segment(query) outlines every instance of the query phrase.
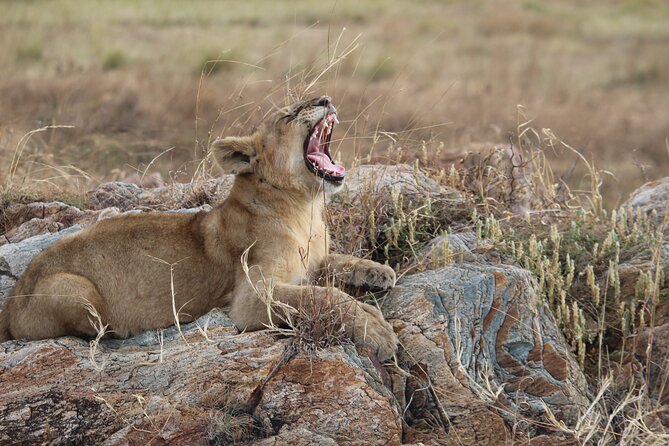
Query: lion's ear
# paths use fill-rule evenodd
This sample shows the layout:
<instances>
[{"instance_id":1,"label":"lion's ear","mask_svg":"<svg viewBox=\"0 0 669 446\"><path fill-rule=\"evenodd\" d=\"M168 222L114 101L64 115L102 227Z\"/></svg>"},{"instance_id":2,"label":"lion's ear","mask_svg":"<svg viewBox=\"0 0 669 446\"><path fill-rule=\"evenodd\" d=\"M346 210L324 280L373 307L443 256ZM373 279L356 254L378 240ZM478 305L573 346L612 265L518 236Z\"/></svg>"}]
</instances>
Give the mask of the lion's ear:
<instances>
[{"instance_id":1,"label":"lion's ear","mask_svg":"<svg viewBox=\"0 0 669 446\"><path fill-rule=\"evenodd\" d=\"M256 149L257 139L253 136L248 136L244 137L228 137L221 139L216 139L212 144L211 149L217 162L225 172L233 174L239 174L252 172L251 160L256 154Z\"/></svg>"}]
</instances>

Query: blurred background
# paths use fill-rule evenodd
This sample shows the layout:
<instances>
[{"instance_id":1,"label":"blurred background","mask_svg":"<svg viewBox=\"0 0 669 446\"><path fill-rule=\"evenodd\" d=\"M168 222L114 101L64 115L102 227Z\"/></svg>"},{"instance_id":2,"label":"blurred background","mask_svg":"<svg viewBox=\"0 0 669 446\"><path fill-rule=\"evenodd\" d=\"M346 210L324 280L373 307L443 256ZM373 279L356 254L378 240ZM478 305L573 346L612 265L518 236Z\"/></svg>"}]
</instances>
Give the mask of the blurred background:
<instances>
[{"instance_id":1,"label":"blurred background","mask_svg":"<svg viewBox=\"0 0 669 446\"><path fill-rule=\"evenodd\" d=\"M464 150L479 143L507 143L525 129L530 142L547 151L556 175L576 188L588 180L574 152L557 151L541 145L545 127L610 175L603 176L605 201L612 207L643 182L669 174L669 2L658 0L537 0L395 1L391 0L283 1L268 0L240 1L25 0L0 2L0 183L64 190L85 189L99 182L128 177L134 172L160 173L166 181L190 181L205 153L211 137L248 132L266 111L301 97L332 95L342 121L334 136L337 155L344 163L410 161L419 157L431 167L444 167Z\"/></svg>"}]
</instances>

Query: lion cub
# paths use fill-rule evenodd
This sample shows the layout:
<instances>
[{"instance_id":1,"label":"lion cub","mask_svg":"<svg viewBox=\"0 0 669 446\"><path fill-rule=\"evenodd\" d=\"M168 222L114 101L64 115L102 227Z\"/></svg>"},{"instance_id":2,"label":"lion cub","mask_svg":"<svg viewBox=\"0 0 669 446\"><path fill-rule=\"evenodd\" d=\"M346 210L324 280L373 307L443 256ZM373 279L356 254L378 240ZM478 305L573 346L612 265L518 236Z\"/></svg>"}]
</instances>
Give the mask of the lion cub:
<instances>
[{"instance_id":1,"label":"lion cub","mask_svg":"<svg viewBox=\"0 0 669 446\"><path fill-rule=\"evenodd\" d=\"M373 346L380 360L388 359L396 352L397 338L377 307L359 302L340 290L308 285L324 270L339 276L352 285L386 290L395 284L395 272L387 266L346 255L328 254L328 234L323 218L323 190L331 194L342 186L347 171L332 160L329 150L332 131L337 122L336 111L328 96L297 103L276 112L264 121L251 136L219 139L212 144L212 152L223 169L236 175L229 197L211 212L194 214L147 214L123 216L102 221L76 234L63 238L33 260L19 280L0 313L0 341L11 339L39 339L68 335L95 336L96 332L88 319L93 309L116 336L127 337L145 331L175 324L174 310L178 311L180 323L191 321L215 307L230 307L230 316L239 330L259 330L269 323L272 312L267 311L266 296L295 308L310 304L311 299L331 299L342 308L346 330L356 344ZM247 249L249 273L245 274L240 259Z\"/></svg>"}]
</instances>

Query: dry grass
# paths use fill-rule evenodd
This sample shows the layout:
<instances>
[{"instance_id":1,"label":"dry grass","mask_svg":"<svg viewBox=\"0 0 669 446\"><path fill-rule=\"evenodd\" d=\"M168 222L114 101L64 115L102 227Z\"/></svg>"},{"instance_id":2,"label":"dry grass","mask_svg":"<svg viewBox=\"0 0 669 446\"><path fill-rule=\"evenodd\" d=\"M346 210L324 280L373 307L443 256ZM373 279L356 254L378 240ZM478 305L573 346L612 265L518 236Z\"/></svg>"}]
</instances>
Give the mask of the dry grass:
<instances>
[{"instance_id":1,"label":"dry grass","mask_svg":"<svg viewBox=\"0 0 669 446\"><path fill-rule=\"evenodd\" d=\"M540 0L512 0L503 8L489 0L466 2L306 2L247 4L197 1L184 8L177 2L117 2L54 0L44 3L14 2L4 5L0 26L4 50L0 56L0 151L10 158L22 134L49 125L74 125L73 129L51 129L34 136L26 147L15 177L31 182L48 179L51 184L83 187L113 177L112 172L141 172L161 151L176 147L151 167L169 178L184 182L192 177L205 152L210 130L242 133L257 116L257 105L283 104L287 93L306 79L314 81L310 94L331 93L341 111L339 150L346 162L372 152L382 159L391 146L404 146L408 153L422 141L442 141L446 148L462 147L477 141L503 142L517 126L516 104L524 104L538 129L548 124L588 158L616 174L617 179L606 178L602 192L609 205L645 178L661 176L669 164L664 144L669 132L668 92L664 86L669 78L666 23L669 7L658 1L549 2ZM315 75L353 42L357 49L318 80ZM558 174L567 173L577 156L557 158ZM584 170L575 170L567 182L577 186Z\"/></svg>"},{"instance_id":2,"label":"dry grass","mask_svg":"<svg viewBox=\"0 0 669 446\"><path fill-rule=\"evenodd\" d=\"M207 393L201 402L206 406L211 407L208 424L206 431L206 437L210 445L225 445L246 444L249 440L265 437L264 433L253 416L239 408L243 405L234 397L240 393L227 384L222 386L216 386L215 390Z\"/></svg>"},{"instance_id":3,"label":"dry grass","mask_svg":"<svg viewBox=\"0 0 669 446\"><path fill-rule=\"evenodd\" d=\"M346 331L346 325L350 317L348 305L342 303L332 295L324 299L314 297L314 288L306 285L300 304L295 307L274 298L273 282L270 278L266 278L258 266L248 266L248 255L252 245L242 255L241 262L247 281L255 295L259 299L266 305L268 320L266 327L275 334L293 338L295 347L300 350L310 353L327 348L352 343ZM325 287L332 293L339 293L328 280Z\"/></svg>"}]
</instances>

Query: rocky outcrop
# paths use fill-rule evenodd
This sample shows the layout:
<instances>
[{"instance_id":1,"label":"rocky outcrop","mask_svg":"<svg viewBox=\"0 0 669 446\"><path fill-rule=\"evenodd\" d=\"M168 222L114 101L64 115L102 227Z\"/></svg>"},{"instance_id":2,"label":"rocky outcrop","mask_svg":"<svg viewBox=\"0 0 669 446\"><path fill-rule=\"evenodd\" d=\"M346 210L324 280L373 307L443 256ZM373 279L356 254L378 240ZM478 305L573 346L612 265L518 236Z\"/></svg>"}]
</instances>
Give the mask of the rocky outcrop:
<instances>
[{"instance_id":1,"label":"rocky outcrop","mask_svg":"<svg viewBox=\"0 0 669 446\"><path fill-rule=\"evenodd\" d=\"M435 269L446 264L459 263L463 263L484 262L488 260L488 254L493 251L493 246L491 242L487 240L478 238L474 232L463 232L461 233L446 234L437 237L430 241L425 247L420 250L412 261L412 265L418 265L423 269Z\"/></svg>"},{"instance_id":2,"label":"rocky outcrop","mask_svg":"<svg viewBox=\"0 0 669 446\"><path fill-rule=\"evenodd\" d=\"M94 351L87 342L72 337L38 342L14 342L3 344L4 352L0 356L0 430L37 441L65 438L92 444L109 437L107 444L134 444L155 437L170 443L208 439L245 439L265 437L260 444L292 444L297 437L319 444L397 444L401 441L429 444L505 444L514 437L508 426L516 425L531 433L543 415L542 400L569 425L588 402L583 378L547 309L539 305L534 284L529 272L516 268L458 265L407 277L384 299L381 307L399 335L402 345L397 361L402 371L392 367L384 369L349 346L328 349L311 356L292 350L290 340L277 340L266 331L239 335L222 312L217 311L184 328L184 340L172 327L158 336L154 331L129 340L102 340ZM68 230L43 236L12 245L12 254L0 253L15 275L19 275L31 257Z\"/></svg>"},{"instance_id":3,"label":"rocky outcrop","mask_svg":"<svg viewBox=\"0 0 669 446\"><path fill-rule=\"evenodd\" d=\"M398 193L408 198L430 196L434 198L447 197L455 201L465 200L461 192L440 185L421 171L409 165L404 164L390 165L374 164L370 165L361 165L354 169L348 174L343 190L337 195L345 197L349 197L354 200L358 199L365 193L372 193L377 196L388 196Z\"/></svg>"},{"instance_id":4,"label":"rocky outcrop","mask_svg":"<svg viewBox=\"0 0 669 446\"><path fill-rule=\"evenodd\" d=\"M185 183L173 183L167 186L144 189L132 183L111 182L102 184L87 194L88 204L92 209L97 210L114 207L122 211L131 209L148 210L165 210L197 207L206 204L214 204L223 200L228 195L234 179L233 175L225 175L219 178L201 182Z\"/></svg>"},{"instance_id":5,"label":"rocky outcrop","mask_svg":"<svg viewBox=\"0 0 669 446\"><path fill-rule=\"evenodd\" d=\"M215 310L193 323L182 326L183 336L174 328L145 333L129 340L102 339L97 343L70 337L34 342L12 341L0 345L0 444L19 440L27 443L132 445L153 442L165 444L351 445L417 443L436 445L568 444L565 439L546 435L544 403L567 425L573 425L589 402L584 378L547 307L541 305L532 273L515 267L489 264L488 247L471 232L438 237L417 255L428 271L406 276L379 304L402 342L396 364L381 365L370 352L358 351L351 345L336 345L309 353L299 350L291 338L268 332L238 333L223 310ZM13 210L12 230L25 235L36 229L43 234L0 246L0 304L31 259L54 241L100 219L120 214L201 205L181 212L203 211L226 195L229 184L225 178L197 188L182 184L145 190L125 183L109 183L88 194L93 211L82 211L60 203L30 204ZM374 208L389 214L402 207L394 201L429 203L438 212L463 213L467 198L457 191L444 187L410 166L362 166L352 173L336 201L356 210L367 209L362 201L371 196L378 200ZM431 261L436 257L451 256L448 262Z\"/></svg>"},{"instance_id":6,"label":"rocky outcrop","mask_svg":"<svg viewBox=\"0 0 669 446\"><path fill-rule=\"evenodd\" d=\"M661 221L665 216L669 214L669 177L657 180L648 182L632 192L630 197L621 207L625 209L631 208L635 212L638 210L646 215L655 217Z\"/></svg>"},{"instance_id":7,"label":"rocky outcrop","mask_svg":"<svg viewBox=\"0 0 669 446\"><path fill-rule=\"evenodd\" d=\"M589 403L585 378L569 350L550 312L540 303L535 282L528 271L508 266L487 267L470 265L458 265L405 277L387 296L382 306L385 316L392 321L403 348L399 355L400 363L410 376L393 375L396 396L405 408L405 419L410 428L424 430L425 419L442 426L442 438L436 442L420 436L414 439L430 444L505 444L513 438L506 426L515 424L532 433L544 420L544 402L568 425L573 425Z\"/></svg>"},{"instance_id":8,"label":"rocky outcrop","mask_svg":"<svg viewBox=\"0 0 669 446\"><path fill-rule=\"evenodd\" d=\"M59 232L45 234L33 237L18 243L6 244L0 247L0 306L9 294L19 276L23 273L28 266L32 258L47 248L53 243L64 236L78 231L81 227L76 225Z\"/></svg>"},{"instance_id":9,"label":"rocky outcrop","mask_svg":"<svg viewBox=\"0 0 669 446\"><path fill-rule=\"evenodd\" d=\"M312 444L366 445L371 444L401 444L401 421L391 393L383 385L370 359L359 356L352 347L337 347L308 356L294 350L290 339L277 339L267 331L239 334L222 310L215 310L193 323L183 326L183 338L175 328L145 334L128 340L104 340L96 345L71 337L35 342L12 341L3 344L0 351L0 444L7 444L17 439L26 444L75 444L136 445L156 441L160 444L226 444L258 440L258 444L292 444L290 438L300 438Z\"/></svg>"},{"instance_id":10,"label":"rocky outcrop","mask_svg":"<svg viewBox=\"0 0 669 446\"><path fill-rule=\"evenodd\" d=\"M531 156L515 148L510 144L488 144L473 144L468 147L460 162L457 166L457 172L462 178L462 185L475 195L483 198L494 206L501 206L517 214L522 214L542 206L545 192L542 187L537 187L538 182L533 178L537 175L534 169L534 164L531 159L525 159Z\"/></svg>"}]
</instances>

